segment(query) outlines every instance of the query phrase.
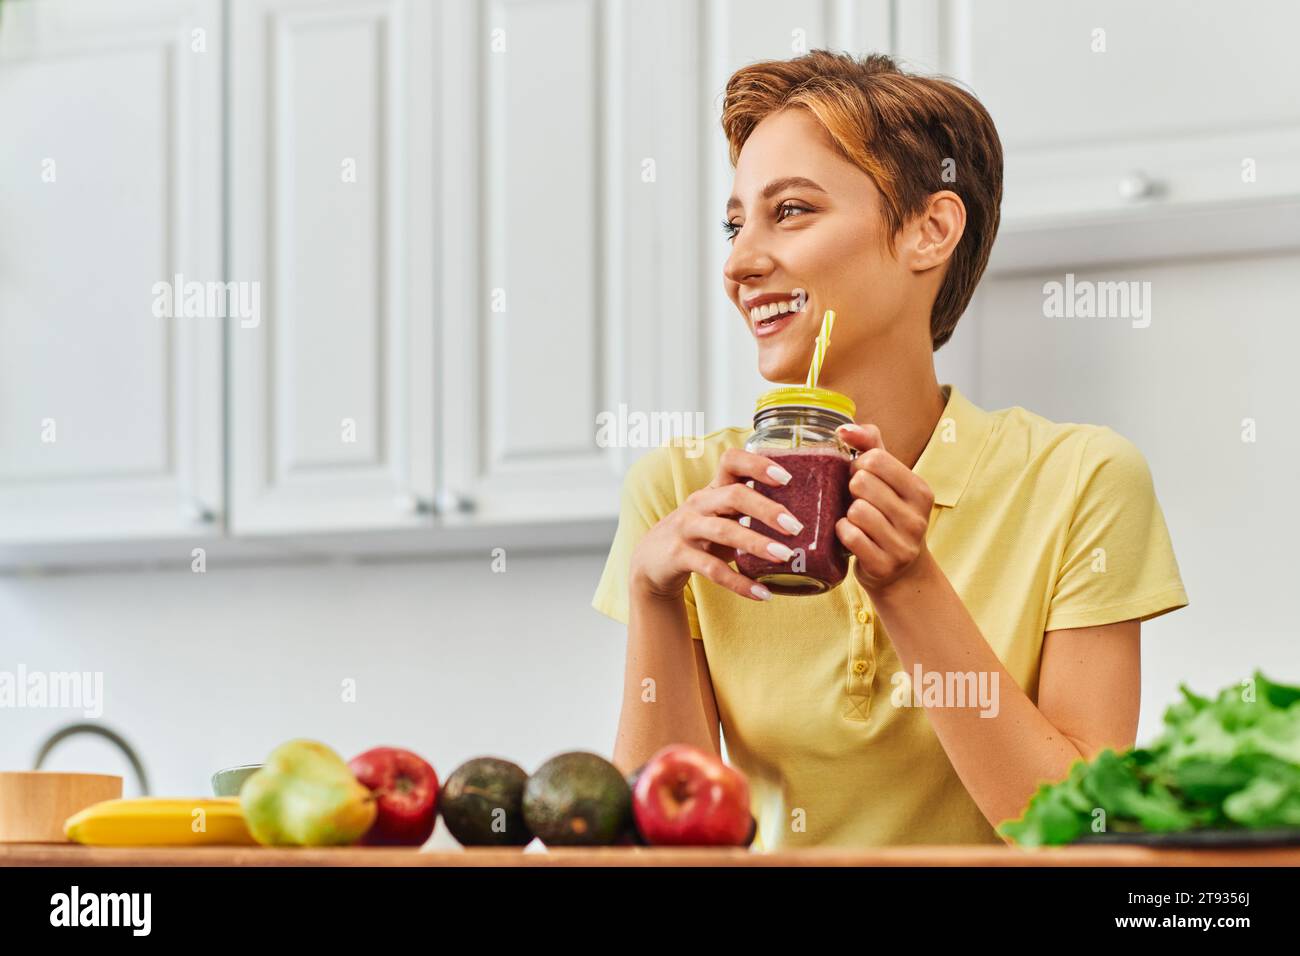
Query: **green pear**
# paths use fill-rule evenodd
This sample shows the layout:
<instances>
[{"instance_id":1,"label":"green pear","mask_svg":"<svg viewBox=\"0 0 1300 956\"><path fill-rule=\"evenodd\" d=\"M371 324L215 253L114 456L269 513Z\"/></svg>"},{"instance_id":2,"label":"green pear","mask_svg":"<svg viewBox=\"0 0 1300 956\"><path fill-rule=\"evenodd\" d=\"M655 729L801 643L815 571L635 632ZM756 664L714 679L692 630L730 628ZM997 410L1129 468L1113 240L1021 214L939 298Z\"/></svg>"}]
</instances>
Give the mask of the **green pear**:
<instances>
[{"instance_id":1,"label":"green pear","mask_svg":"<svg viewBox=\"0 0 1300 956\"><path fill-rule=\"evenodd\" d=\"M240 799L246 824L253 837L263 845L315 846L344 845L357 842L373 823L377 810L371 791L358 781L343 759L326 745L312 740L298 739L280 745L269 755L262 768L247 779L241 788Z\"/></svg>"}]
</instances>

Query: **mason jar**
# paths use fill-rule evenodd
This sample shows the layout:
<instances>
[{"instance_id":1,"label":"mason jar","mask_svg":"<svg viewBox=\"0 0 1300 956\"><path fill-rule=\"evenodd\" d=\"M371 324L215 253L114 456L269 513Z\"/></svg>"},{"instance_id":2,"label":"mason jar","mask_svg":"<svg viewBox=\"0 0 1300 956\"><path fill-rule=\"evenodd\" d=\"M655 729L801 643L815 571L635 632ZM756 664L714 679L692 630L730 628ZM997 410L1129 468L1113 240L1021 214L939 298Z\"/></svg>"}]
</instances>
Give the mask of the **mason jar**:
<instances>
[{"instance_id":1,"label":"mason jar","mask_svg":"<svg viewBox=\"0 0 1300 956\"><path fill-rule=\"evenodd\" d=\"M791 512L804 526L797 535L790 535L750 517L750 528L790 547L795 555L785 563L737 550L736 569L778 595L818 595L835 588L847 575L850 553L839 540L834 526L847 513L852 497L848 487L855 450L836 435L837 426L854 423L856 406L850 397L821 387L787 386L768 391L757 400L753 421L754 431L745 444L746 450L768 457L792 475L790 482L782 487L751 481L753 487Z\"/></svg>"}]
</instances>

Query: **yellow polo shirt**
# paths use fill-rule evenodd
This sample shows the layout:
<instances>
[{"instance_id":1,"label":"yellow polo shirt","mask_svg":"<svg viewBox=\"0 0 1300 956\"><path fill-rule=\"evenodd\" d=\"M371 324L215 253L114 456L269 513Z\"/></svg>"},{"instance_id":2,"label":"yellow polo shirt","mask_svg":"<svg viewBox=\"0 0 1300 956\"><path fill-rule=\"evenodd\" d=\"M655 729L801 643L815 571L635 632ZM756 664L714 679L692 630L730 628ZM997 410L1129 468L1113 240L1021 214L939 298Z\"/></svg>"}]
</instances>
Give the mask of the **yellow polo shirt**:
<instances>
[{"instance_id":1,"label":"yellow polo shirt","mask_svg":"<svg viewBox=\"0 0 1300 956\"><path fill-rule=\"evenodd\" d=\"M779 596L755 603L693 573L684 594L691 634L704 642L728 758L748 777L760 848L1001 842L954 772L921 706L897 705L913 699L891 679L903 668L852 569L841 586L818 596ZM1019 686L1036 702L1042 645L1046 631L1153 617L1188 603L1146 460L1132 443L1108 427L1050 421L1018 406L988 413L945 384L946 408L915 468L935 494L926 543L988 642ZM701 456L689 458L684 447L657 447L634 463L624 481L619 525L592 605L619 622L628 622L627 574L631 552L641 535L692 492L710 483L724 449L742 446L753 429L731 427L704 436Z\"/></svg>"}]
</instances>

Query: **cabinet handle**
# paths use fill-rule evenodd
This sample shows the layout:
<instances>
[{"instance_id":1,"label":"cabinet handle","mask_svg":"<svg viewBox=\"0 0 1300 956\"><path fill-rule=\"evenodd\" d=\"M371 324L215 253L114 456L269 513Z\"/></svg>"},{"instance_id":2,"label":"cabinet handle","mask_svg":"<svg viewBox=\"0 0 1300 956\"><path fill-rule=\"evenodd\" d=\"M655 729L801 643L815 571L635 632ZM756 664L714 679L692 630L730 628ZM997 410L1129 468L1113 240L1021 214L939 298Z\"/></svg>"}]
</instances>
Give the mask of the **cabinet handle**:
<instances>
[{"instance_id":1,"label":"cabinet handle","mask_svg":"<svg viewBox=\"0 0 1300 956\"><path fill-rule=\"evenodd\" d=\"M435 512L439 514L470 513L476 509L473 499L458 492L447 489L442 489L435 498Z\"/></svg>"},{"instance_id":2,"label":"cabinet handle","mask_svg":"<svg viewBox=\"0 0 1300 956\"><path fill-rule=\"evenodd\" d=\"M209 525L214 524L217 519L217 513L197 499L192 499L184 508L185 513L190 522L194 524Z\"/></svg>"},{"instance_id":3,"label":"cabinet handle","mask_svg":"<svg viewBox=\"0 0 1300 956\"><path fill-rule=\"evenodd\" d=\"M1160 194L1162 188L1160 183L1142 171L1133 171L1121 179L1118 185L1118 191L1121 198L1128 201L1134 201L1154 197Z\"/></svg>"}]
</instances>

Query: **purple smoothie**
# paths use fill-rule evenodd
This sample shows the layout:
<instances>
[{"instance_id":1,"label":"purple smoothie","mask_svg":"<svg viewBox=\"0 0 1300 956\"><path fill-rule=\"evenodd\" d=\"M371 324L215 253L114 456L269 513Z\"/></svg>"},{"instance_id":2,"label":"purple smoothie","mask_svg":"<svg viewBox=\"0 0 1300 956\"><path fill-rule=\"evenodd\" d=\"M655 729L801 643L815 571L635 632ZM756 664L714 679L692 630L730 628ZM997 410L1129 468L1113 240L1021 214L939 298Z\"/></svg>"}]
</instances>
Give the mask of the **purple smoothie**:
<instances>
[{"instance_id":1,"label":"purple smoothie","mask_svg":"<svg viewBox=\"0 0 1300 956\"><path fill-rule=\"evenodd\" d=\"M737 552L736 562L739 572L762 584L775 594L808 595L825 592L839 584L847 574L849 554L835 534L835 524L846 514L852 499L849 489L850 461L844 454L827 448L810 448L763 453L793 475L786 486L772 486L755 481L755 489L784 506L805 526L798 535L790 535L779 529L772 529L756 518L751 519L751 529L795 550L796 554L789 562L778 562L744 552Z\"/></svg>"}]
</instances>

